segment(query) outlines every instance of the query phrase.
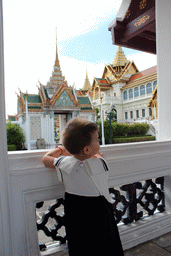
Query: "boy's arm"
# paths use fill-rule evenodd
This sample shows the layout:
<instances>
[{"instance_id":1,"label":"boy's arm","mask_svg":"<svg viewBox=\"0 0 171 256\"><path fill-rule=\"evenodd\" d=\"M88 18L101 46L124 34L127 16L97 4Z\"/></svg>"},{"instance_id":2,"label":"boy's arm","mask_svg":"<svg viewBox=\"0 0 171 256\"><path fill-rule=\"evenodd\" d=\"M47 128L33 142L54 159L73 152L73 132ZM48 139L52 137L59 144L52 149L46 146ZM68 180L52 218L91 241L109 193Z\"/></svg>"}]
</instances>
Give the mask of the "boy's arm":
<instances>
[{"instance_id":1,"label":"boy's arm","mask_svg":"<svg viewBox=\"0 0 171 256\"><path fill-rule=\"evenodd\" d=\"M63 147L65 146L60 146L48 152L43 156L42 161L46 167L49 167L55 169L54 163L54 159L60 157L62 155L68 156L71 154Z\"/></svg>"}]
</instances>

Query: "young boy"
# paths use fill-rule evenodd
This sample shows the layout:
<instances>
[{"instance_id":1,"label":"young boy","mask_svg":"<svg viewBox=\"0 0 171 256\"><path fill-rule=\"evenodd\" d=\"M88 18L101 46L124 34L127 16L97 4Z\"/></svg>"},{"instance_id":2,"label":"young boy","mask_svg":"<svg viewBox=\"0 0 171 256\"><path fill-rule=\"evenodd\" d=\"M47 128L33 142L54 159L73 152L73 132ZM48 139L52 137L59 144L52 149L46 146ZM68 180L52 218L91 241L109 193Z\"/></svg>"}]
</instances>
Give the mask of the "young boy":
<instances>
[{"instance_id":1,"label":"young boy","mask_svg":"<svg viewBox=\"0 0 171 256\"><path fill-rule=\"evenodd\" d=\"M99 152L100 147L98 139L98 128L96 124L87 120L76 118L68 122L62 136L63 145L47 153L43 158L43 162L47 167L57 168L58 179L64 183L65 191L65 204L64 208L65 212L65 224L70 256L112 256L116 255L120 256L124 255L117 227L112 209L108 187L108 172L109 170L105 160L101 156Z\"/></svg>"}]
</instances>

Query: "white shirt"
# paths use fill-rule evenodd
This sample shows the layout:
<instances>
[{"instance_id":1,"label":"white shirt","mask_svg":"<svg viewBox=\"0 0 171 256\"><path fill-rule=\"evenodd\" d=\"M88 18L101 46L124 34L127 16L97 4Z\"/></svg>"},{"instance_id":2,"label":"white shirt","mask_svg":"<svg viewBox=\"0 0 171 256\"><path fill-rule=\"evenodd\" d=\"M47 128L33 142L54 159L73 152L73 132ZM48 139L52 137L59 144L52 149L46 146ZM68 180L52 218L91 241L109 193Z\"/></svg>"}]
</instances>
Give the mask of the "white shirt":
<instances>
[{"instance_id":1,"label":"white shirt","mask_svg":"<svg viewBox=\"0 0 171 256\"><path fill-rule=\"evenodd\" d=\"M111 199L109 194L108 185L108 173L109 169L104 159L100 158L91 158L81 161L73 156L61 156L63 157L55 158L54 162L55 168L56 166L59 181L64 182L65 190L66 192L82 196L96 196L103 195L111 203Z\"/></svg>"}]
</instances>

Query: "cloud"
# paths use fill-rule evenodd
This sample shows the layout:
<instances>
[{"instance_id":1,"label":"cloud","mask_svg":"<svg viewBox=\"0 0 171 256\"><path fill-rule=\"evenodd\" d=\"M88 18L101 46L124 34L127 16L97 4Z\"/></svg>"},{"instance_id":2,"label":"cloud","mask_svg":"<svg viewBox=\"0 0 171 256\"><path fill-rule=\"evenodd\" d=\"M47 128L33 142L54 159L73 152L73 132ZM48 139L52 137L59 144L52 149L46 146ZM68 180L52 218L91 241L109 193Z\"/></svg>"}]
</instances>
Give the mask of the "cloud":
<instances>
[{"instance_id":1,"label":"cloud","mask_svg":"<svg viewBox=\"0 0 171 256\"><path fill-rule=\"evenodd\" d=\"M19 72L16 74L11 67L11 71L6 77L6 106L8 114L17 114L17 97L14 91L18 91L18 86L24 93L27 89L29 93L37 94L38 92L36 85L39 79L42 84L46 85L50 77L53 70L54 60L54 55L48 59L48 52L46 57L47 63L42 62L42 64L36 67L37 63L33 63L36 65L31 67L31 76L28 75L27 68L25 69L25 73L19 74ZM69 85L75 85L76 89L79 89L83 87L86 75L86 69L87 69L89 80L91 85L92 85L94 77L101 77L104 69L105 64L107 64L112 61L107 62L105 59L97 63L88 62L86 61L78 60L64 56L59 56L60 64L62 72L66 79ZM127 58L132 61L133 60L139 71L141 71L156 65L157 63L157 59L156 55L145 53L140 52L136 53L127 55ZM13 81L11 85L11 75L13 79Z\"/></svg>"},{"instance_id":2,"label":"cloud","mask_svg":"<svg viewBox=\"0 0 171 256\"><path fill-rule=\"evenodd\" d=\"M60 52L59 58L62 72L68 82L69 86L75 84L77 89L82 88L83 86L86 74L86 65L91 85L94 77L101 77L102 75L105 63L111 63L115 55L115 47L109 39L112 47L111 51L107 43L109 40L105 35L103 39L101 34L97 34L97 29L109 20L109 24L113 20L122 1L123 0L111 0L101 3L96 0L89 0L85 1L75 0L71 1L41 0L32 0L28 1L18 0L9 0L3 2L4 10L4 43L5 65L5 80L6 102L7 114L17 114L17 97L15 93L19 87L24 93L27 89L29 93L38 93L36 85L40 79L40 82L45 85L51 76L55 59L55 46L56 36L55 29L57 25L58 43L60 47L60 42L84 35L88 37L89 43L86 48L87 53L82 52L81 44L75 49L76 53L66 56ZM133 59L139 70L143 70L154 65L156 56L144 53L138 53L126 56ZM81 60L76 59L79 54L85 54ZM105 53L105 57L100 56L100 51ZM96 44L95 39L99 39L100 45ZM94 57L93 60L89 58L89 55ZM90 33L93 40L90 42ZM94 47L97 48L95 53Z\"/></svg>"}]
</instances>

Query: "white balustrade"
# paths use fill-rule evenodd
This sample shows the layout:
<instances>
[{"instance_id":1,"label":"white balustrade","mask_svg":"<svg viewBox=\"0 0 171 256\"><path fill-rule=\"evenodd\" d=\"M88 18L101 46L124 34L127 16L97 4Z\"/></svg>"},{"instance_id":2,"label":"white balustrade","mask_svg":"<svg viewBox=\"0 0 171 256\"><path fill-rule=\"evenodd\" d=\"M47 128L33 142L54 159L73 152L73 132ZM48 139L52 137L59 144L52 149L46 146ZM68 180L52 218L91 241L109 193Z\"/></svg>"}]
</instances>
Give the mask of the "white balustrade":
<instances>
[{"instance_id":1,"label":"white balustrade","mask_svg":"<svg viewBox=\"0 0 171 256\"><path fill-rule=\"evenodd\" d=\"M109 187L115 187L135 182L165 176L165 197L166 211L163 213L159 213L152 216L127 225L119 225L119 229L124 249L127 249L153 238L171 231L171 195L170 191L171 173L171 141L163 142L158 142L148 142L102 146L100 151L104 153L104 157L107 161L110 169ZM9 165L9 186L10 200L11 222L11 232L12 238L13 256L23 255L32 256L40 255L38 241L38 237L37 233L35 207L37 202L60 198L63 196L64 190L62 183L58 182L56 171L45 167L41 161L41 158L47 150L12 152L8 153ZM46 251L41 254L46 256Z\"/></svg>"}]
</instances>

